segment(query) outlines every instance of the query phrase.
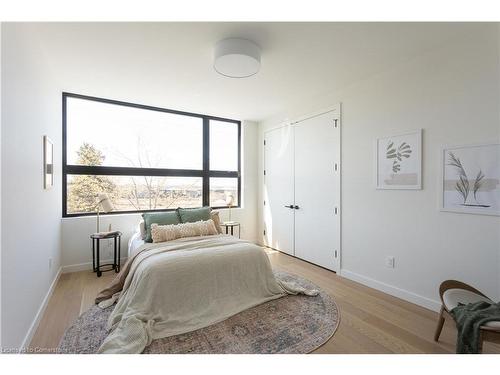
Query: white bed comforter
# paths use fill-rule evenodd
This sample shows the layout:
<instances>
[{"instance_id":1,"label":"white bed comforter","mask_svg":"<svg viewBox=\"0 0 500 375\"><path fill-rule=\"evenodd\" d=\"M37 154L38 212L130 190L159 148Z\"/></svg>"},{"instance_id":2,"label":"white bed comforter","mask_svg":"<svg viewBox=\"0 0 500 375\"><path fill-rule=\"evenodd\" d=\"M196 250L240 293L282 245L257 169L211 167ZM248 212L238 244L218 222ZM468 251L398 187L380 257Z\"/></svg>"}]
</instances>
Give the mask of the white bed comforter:
<instances>
[{"instance_id":1,"label":"white bed comforter","mask_svg":"<svg viewBox=\"0 0 500 375\"><path fill-rule=\"evenodd\" d=\"M118 298L117 305L109 318L108 327L111 331L99 349L99 353L140 353L154 339L185 333L214 324L246 309L288 294L301 293L314 296L318 291L306 290L296 285L277 281L273 274L269 260L263 248L249 242L240 240L231 236L217 235L211 236L186 238L164 243L143 245L144 249L134 259L121 292L113 297ZM110 304L113 299L99 303L103 307Z\"/></svg>"}]
</instances>

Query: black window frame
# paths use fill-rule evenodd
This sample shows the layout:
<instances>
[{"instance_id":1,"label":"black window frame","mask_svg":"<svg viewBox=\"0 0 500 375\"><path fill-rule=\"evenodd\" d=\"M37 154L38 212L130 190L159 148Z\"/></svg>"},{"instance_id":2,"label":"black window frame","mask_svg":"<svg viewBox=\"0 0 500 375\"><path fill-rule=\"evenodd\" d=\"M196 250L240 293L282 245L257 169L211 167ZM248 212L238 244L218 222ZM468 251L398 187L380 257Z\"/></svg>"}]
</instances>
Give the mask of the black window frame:
<instances>
[{"instance_id":1,"label":"black window frame","mask_svg":"<svg viewBox=\"0 0 500 375\"><path fill-rule=\"evenodd\" d=\"M62 217L94 216L96 212L76 213L67 213L67 175L99 175L132 176L187 177L202 177L202 206L210 206L210 177L237 178L238 200L238 205L233 207L241 207L241 121L232 119L157 107L79 94L62 92L62 137L63 141L62 150ZM141 109L200 118L203 124L203 162L201 170L154 168L120 167L72 165L67 164L67 98L74 98ZM210 170L210 120L227 122L236 124L238 128L238 171L232 171ZM140 210L114 211L107 213L101 213L101 215L111 215L150 212L174 211L176 209L156 209L152 210ZM224 209L228 206L211 207L217 209Z\"/></svg>"}]
</instances>

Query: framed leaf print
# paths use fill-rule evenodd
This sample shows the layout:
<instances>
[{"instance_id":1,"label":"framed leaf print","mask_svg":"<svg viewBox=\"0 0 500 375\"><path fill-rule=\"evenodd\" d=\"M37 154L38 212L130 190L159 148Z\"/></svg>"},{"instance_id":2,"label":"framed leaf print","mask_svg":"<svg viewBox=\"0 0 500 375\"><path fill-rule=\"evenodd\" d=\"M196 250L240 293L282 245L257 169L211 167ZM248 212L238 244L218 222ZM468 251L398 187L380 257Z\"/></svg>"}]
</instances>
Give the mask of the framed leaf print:
<instances>
[{"instance_id":1,"label":"framed leaf print","mask_svg":"<svg viewBox=\"0 0 500 375\"><path fill-rule=\"evenodd\" d=\"M441 210L446 211L500 216L500 142L491 144L485 144L449 147L442 150L441 164L442 176Z\"/></svg>"},{"instance_id":2,"label":"framed leaf print","mask_svg":"<svg viewBox=\"0 0 500 375\"><path fill-rule=\"evenodd\" d=\"M422 173L421 169L422 159L421 151L422 143L422 129L415 131L406 133L377 139L376 146L376 185L377 189L422 189Z\"/></svg>"}]
</instances>

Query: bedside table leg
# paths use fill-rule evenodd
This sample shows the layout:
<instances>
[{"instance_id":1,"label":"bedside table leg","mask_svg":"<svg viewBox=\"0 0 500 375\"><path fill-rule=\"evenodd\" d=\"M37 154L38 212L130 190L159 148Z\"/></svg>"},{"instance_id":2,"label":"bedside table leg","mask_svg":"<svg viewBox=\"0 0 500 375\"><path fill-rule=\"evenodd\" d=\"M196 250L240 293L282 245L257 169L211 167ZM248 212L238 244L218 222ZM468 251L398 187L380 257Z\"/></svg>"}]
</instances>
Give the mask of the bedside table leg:
<instances>
[{"instance_id":1,"label":"bedside table leg","mask_svg":"<svg viewBox=\"0 0 500 375\"><path fill-rule=\"evenodd\" d=\"M113 268L115 271L116 273L117 263L117 239L115 236L114 241L114 255Z\"/></svg>"},{"instance_id":2,"label":"bedside table leg","mask_svg":"<svg viewBox=\"0 0 500 375\"><path fill-rule=\"evenodd\" d=\"M118 267L114 271L118 273L120 270L121 251L121 236L119 236L118 239Z\"/></svg>"},{"instance_id":3,"label":"bedside table leg","mask_svg":"<svg viewBox=\"0 0 500 375\"><path fill-rule=\"evenodd\" d=\"M93 264L93 272L96 272L95 259L95 239L92 238L92 248Z\"/></svg>"},{"instance_id":4,"label":"bedside table leg","mask_svg":"<svg viewBox=\"0 0 500 375\"><path fill-rule=\"evenodd\" d=\"M97 276L100 277L101 277L102 273L100 270L100 243L99 239L97 239L96 250L96 264L97 262L96 268Z\"/></svg>"}]
</instances>

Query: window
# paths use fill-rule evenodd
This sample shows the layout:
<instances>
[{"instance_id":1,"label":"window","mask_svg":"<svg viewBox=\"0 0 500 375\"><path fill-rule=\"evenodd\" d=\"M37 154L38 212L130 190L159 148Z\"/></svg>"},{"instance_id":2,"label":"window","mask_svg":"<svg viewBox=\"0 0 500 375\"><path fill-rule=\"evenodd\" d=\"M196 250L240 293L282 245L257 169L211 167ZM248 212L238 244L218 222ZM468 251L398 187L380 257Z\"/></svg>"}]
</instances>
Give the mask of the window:
<instances>
[{"instance_id":1,"label":"window","mask_svg":"<svg viewBox=\"0 0 500 375\"><path fill-rule=\"evenodd\" d=\"M241 162L240 153L241 125L240 121L110 100L67 93L63 93L63 217L94 214L98 194L106 192L114 203L114 213L122 213L171 210L181 207L199 207L209 205L215 208L225 207L231 199L234 206L239 206L241 198Z\"/></svg>"}]
</instances>

